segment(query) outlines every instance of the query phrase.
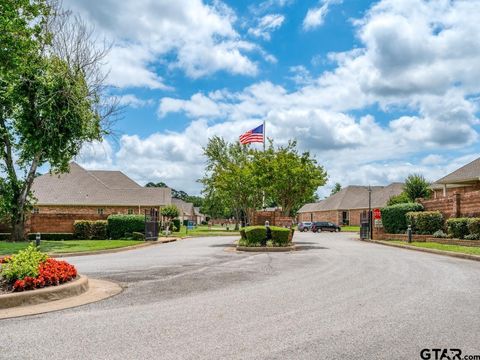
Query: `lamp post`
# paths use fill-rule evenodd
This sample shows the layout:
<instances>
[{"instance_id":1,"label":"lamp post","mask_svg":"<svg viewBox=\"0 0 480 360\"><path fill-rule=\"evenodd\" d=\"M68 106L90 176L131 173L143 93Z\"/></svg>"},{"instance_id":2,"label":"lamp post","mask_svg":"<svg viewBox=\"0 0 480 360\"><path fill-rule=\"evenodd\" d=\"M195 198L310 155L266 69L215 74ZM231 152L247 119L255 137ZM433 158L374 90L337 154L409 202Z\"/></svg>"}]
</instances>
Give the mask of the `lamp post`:
<instances>
[{"instance_id":1,"label":"lamp post","mask_svg":"<svg viewBox=\"0 0 480 360\"><path fill-rule=\"evenodd\" d=\"M372 189L370 185L368 187L368 227L368 239L371 240L372 238L372 226L371 207L371 201Z\"/></svg>"}]
</instances>

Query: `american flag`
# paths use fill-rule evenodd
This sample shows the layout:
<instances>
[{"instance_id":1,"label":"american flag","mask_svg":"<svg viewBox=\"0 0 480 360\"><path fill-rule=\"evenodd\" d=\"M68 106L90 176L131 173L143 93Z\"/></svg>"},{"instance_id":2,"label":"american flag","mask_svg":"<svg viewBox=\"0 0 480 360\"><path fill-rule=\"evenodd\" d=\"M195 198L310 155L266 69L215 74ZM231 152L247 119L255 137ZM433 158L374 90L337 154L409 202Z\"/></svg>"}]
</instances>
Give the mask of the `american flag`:
<instances>
[{"instance_id":1,"label":"american flag","mask_svg":"<svg viewBox=\"0 0 480 360\"><path fill-rule=\"evenodd\" d=\"M256 142L260 142L260 143L264 142L264 126L263 124L253 129L246 132L239 137L240 143L244 145L247 144Z\"/></svg>"}]
</instances>

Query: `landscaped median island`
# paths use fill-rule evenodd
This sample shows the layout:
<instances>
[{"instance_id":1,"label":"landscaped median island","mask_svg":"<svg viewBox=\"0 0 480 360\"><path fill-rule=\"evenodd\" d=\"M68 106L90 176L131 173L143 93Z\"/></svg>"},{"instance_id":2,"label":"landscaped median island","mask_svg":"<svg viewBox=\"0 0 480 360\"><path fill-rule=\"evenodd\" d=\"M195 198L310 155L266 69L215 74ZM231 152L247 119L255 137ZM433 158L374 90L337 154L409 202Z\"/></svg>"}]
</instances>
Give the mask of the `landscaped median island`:
<instances>
[{"instance_id":1,"label":"landscaped median island","mask_svg":"<svg viewBox=\"0 0 480 360\"><path fill-rule=\"evenodd\" d=\"M32 244L25 249L20 251L16 254L2 259L0 267L0 288L3 293L14 292L19 292L29 290L33 290L50 286L56 286L71 281L77 277L77 271L74 266L64 261L49 258L48 255L40 251Z\"/></svg>"},{"instance_id":2,"label":"landscaped median island","mask_svg":"<svg viewBox=\"0 0 480 360\"><path fill-rule=\"evenodd\" d=\"M273 226L270 227L271 233L271 239L267 240L267 228L264 226L251 226L240 229L241 239L238 241L237 250L246 251L269 251L292 250L294 249L292 241L294 229L285 228Z\"/></svg>"}]
</instances>

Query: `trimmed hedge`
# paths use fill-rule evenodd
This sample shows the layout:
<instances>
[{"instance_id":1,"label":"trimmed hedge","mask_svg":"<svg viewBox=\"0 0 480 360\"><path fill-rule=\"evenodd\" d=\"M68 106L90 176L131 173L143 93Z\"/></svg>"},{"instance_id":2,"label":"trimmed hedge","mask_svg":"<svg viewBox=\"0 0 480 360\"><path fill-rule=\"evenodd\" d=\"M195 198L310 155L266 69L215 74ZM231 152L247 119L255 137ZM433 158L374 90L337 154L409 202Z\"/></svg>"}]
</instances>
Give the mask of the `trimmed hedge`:
<instances>
[{"instance_id":1,"label":"trimmed hedge","mask_svg":"<svg viewBox=\"0 0 480 360\"><path fill-rule=\"evenodd\" d=\"M246 227L240 230L241 238L241 243L245 246L260 246L261 242L266 239L266 230L265 226L249 226L251 227ZM292 229L273 226L271 226L272 240L273 246L287 246L291 241L293 234L291 230Z\"/></svg>"},{"instance_id":2,"label":"trimmed hedge","mask_svg":"<svg viewBox=\"0 0 480 360\"><path fill-rule=\"evenodd\" d=\"M468 229L470 234L475 235L479 235L480 237L480 218L470 218L468 225Z\"/></svg>"},{"instance_id":3,"label":"trimmed hedge","mask_svg":"<svg viewBox=\"0 0 480 360\"><path fill-rule=\"evenodd\" d=\"M443 215L438 211L426 211L424 212L410 212L406 214L407 225L411 225L413 232L419 234L426 235L430 235L444 228L444 222Z\"/></svg>"},{"instance_id":4,"label":"trimmed hedge","mask_svg":"<svg viewBox=\"0 0 480 360\"><path fill-rule=\"evenodd\" d=\"M287 246L290 242L290 238L291 230L288 228L284 228L272 226L271 228L272 234L272 240L274 245L281 246Z\"/></svg>"},{"instance_id":5,"label":"trimmed hedge","mask_svg":"<svg viewBox=\"0 0 480 360\"><path fill-rule=\"evenodd\" d=\"M143 233L137 232L133 232L132 235L132 239L135 240L145 240L145 235Z\"/></svg>"},{"instance_id":6,"label":"trimmed hedge","mask_svg":"<svg viewBox=\"0 0 480 360\"><path fill-rule=\"evenodd\" d=\"M449 235L450 234L455 238L463 239L466 236L470 234L469 229L469 225L470 219L468 218L452 218L447 220L447 226Z\"/></svg>"},{"instance_id":7,"label":"trimmed hedge","mask_svg":"<svg viewBox=\"0 0 480 360\"><path fill-rule=\"evenodd\" d=\"M74 240L75 238L74 234L72 233L40 233L41 237L41 240L50 240L54 241L69 240ZM27 237L29 241L30 240L35 240L36 238L36 233L29 233Z\"/></svg>"},{"instance_id":8,"label":"trimmed hedge","mask_svg":"<svg viewBox=\"0 0 480 360\"><path fill-rule=\"evenodd\" d=\"M407 227L406 214L410 212L416 212L423 211L423 205L416 203L404 203L385 207L381 209L382 221L384 228L387 233L402 233L406 231Z\"/></svg>"},{"instance_id":9,"label":"trimmed hedge","mask_svg":"<svg viewBox=\"0 0 480 360\"><path fill-rule=\"evenodd\" d=\"M0 233L0 241L6 241L10 239L11 234L9 233Z\"/></svg>"},{"instance_id":10,"label":"trimmed hedge","mask_svg":"<svg viewBox=\"0 0 480 360\"><path fill-rule=\"evenodd\" d=\"M145 228L145 217L142 215L125 215L119 214L117 215L111 215L107 218L108 226L107 224L108 232L109 236L113 239L119 239L124 237L126 233L140 232L143 233Z\"/></svg>"},{"instance_id":11,"label":"trimmed hedge","mask_svg":"<svg viewBox=\"0 0 480 360\"><path fill-rule=\"evenodd\" d=\"M80 239L93 239L98 240L103 239L107 239L108 235L107 234L107 221L103 220L89 221L91 220L76 220L74 223L74 232L75 238Z\"/></svg>"}]
</instances>

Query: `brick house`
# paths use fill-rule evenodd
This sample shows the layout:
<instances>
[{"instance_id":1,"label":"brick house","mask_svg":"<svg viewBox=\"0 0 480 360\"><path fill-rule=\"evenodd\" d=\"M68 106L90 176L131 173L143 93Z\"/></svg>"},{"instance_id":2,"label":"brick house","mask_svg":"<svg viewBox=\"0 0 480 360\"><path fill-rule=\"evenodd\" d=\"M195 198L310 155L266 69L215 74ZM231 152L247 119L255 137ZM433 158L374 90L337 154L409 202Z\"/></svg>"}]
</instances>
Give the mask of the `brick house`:
<instances>
[{"instance_id":1,"label":"brick house","mask_svg":"<svg viewBox=\"0 0 480 360\"><path fill-rule=\"evenodd\" d=\"M342 225L360 225L360 215L363 211L368 210L368 203L369 199L368 186L348 186L335 194L319 202L306 204L297 212L298 221L327 221ZM371 205L372 208L378 208L385 207L390 197L400 194L403 190L403 183L393 183L387 186L372 186Z\"/></svg>"},{"instance_id":2,"label":"brick house","mask_svg":"<svg viewBox=\"0 0 480 360\"><path fill-rule=\"evenodd\" d=\"M477 159L469 163L447 175L436 181L431 186L432 191L433 189L434 199L446 197L450 196L456 193L459 194L463 194L474 191L480 191L480 158Z\"/></svg>"},{"instance_id":3,"label":"brick house","mask_svg":"<svg viewBox=\"0 0 480 360\"><path fill-rule=\"evenodd\" d=\"M441 211L445 218L456 217L476 217L480 216L480 157L438 180L431 185L433 192L433 198L429 200L419 199L424 206L425 210L432 211Z\"/></svg>"},{"instance_id":4,"label":"brick house","mask_svg":"<svg viewBox=\"0 0 480 360\"><path fill-rule=\"evenodd\" d=\"M182 222L185 220L190 220L195 221L196 219L194 207L193 203L188 203L183 200L175 198L172 198L172 204L176 206L178 208L179 212L179 218Z\"/></svg>"},{"instance_id":5,"label":"brick house","mask_svg":"<svg viewBox=\"0 0 480 360\"><path fill-rule=\"evenodd\" d=\"M57 175L47 173L38 177L34 181L32 189L36 202L32 212L27 221L26 226L28 232L59 233L68 233L73 232L73 224L75 220L92 220L105 219L112 214L141 214L153 208L159 209L164 206L171 204L171 188L149 188L143 187L119 171L87 170L72 161L68 173Z\"/></svg>"}]
</instances>

